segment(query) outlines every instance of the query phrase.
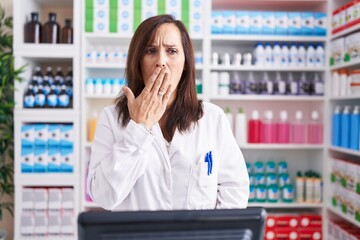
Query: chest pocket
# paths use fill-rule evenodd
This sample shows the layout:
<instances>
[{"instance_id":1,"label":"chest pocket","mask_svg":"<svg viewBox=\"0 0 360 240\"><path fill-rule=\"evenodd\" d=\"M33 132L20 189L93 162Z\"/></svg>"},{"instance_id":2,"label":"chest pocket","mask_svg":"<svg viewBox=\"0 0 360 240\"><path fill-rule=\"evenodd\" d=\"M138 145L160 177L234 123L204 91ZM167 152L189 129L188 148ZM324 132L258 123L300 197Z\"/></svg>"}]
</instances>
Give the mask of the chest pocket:
<instances>
[{"instance_id":1,"label":"chest pocket","mask_svg":"<svg viewBox=\"0 0 360 240\"><path fill-rule=\"evenodd\" d=\"M191 165L189 184L187 196L187 204L190 209L211 209L215 208L216 204L217 193L218 175L218 160L215 153L212 151L212 160L210 163L206 158L206 153L202 155L197 164Z\"/></svg>"}]
</instances>

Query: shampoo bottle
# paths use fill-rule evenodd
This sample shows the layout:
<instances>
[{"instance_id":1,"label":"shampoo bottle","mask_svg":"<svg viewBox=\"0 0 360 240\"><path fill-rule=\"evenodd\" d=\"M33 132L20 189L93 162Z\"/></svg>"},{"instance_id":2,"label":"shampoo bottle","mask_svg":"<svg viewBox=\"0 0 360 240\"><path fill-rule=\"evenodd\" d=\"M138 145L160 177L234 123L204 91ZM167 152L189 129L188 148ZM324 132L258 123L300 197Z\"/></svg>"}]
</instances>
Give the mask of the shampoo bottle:
<instances>
[{"instance_id":1,"label":"shampoo bottle","mask_svg":"<svg viewBox=\"0 0 360 240\"><path fill-rule=\"evenodd\" d=\"M260 119L259 118L259 113L256 109L252 112L252 116L248 124L248 142L251 143L260 143L261 141L261 137L262 123Z\"/></svg>"}]
</instances>

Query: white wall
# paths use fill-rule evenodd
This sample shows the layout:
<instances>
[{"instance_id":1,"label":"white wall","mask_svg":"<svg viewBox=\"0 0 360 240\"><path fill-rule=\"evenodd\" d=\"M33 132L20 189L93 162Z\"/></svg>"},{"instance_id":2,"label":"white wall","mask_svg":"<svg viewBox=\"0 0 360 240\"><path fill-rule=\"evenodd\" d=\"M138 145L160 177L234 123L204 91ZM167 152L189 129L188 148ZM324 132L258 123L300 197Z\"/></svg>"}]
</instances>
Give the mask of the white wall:
<instances>
[{"instance_id":1,"label":"white wall","mask_svg":"<svg viewBox=\"0 0 360 240\"><path fill-rule=\"evenodd\" d=\"M14 221L11 215L6 211L5 211L3 216L3 220L0 223L0 229L4 229L7 231L8 237L7 235L7 240L9 240L13 239L13 231ZM0 4L5 10L6 17L7 16L12 16L13 14L13 0L0 0Z\"/></svg>"}]
</instances>

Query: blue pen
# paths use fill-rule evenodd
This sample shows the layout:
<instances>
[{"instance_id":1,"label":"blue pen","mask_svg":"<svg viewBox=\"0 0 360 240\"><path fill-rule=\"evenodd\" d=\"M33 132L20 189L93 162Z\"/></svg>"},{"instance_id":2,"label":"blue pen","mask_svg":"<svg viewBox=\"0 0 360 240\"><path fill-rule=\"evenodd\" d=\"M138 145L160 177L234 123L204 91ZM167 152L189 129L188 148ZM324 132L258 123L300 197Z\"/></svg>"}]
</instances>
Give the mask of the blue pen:
<instances>
[{"instance_id":1,"label":"blue pen","mask_svg":"<svg viewBox=\"0 0 360 240\"><path fill-rule=\"evenodd\" d=\"M206 163L208 163L208 166L207 175L210 175L210 162L209 153L206 153L205 160Z\"/></svg>"},{"instance_id":2,"label":"blue pen","mask_svg":"<svg viewBox=\"0 0 360 240\"><path fill-rule=\"evenodd\" d=\"M210 174L212 174L213 161L212 156L212 151L209 152L209 156L210 170Z\"/></svg>"}]
</instances>

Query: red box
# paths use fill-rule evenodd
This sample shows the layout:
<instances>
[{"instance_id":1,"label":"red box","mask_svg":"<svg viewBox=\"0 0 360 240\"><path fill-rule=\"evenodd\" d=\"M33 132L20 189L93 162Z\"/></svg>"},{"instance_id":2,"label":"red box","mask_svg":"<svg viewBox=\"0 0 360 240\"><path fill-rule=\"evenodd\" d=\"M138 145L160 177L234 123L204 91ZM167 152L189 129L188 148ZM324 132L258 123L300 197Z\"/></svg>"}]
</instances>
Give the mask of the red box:
<instances>
[{"instance_id":1,"label":"red box","mask_svg":"<svg viewBox=\"0 0 360 240\"><path fill-rule=\"evenodd\" d=\"M321 228L322 226L322 219L320 215L316 215L310 214L312 215L301 215L299 218L299 227L302 228L309 228L307 227L314 228Z\"/></svg>"},{"instance_id":2,"label":"red box","mask_svg":"<svg viewBox=\"0 0 360 240\"><path fill-rule=\"evenodd\" d=\"M278 215L276 219L276 227L296 228L299 227L299 216L293 215Z\"/></svg>"},{"instance_id":3,"label":"red box","mask_svg":"<svg viewBox=\"0 0 360 240\"><path fill-rule=\"evenodd\" d=\"M322 229L320 228L303 228L299 230L299 239L302 240L321 240L322 238Z\"/></svg>"},{"instance_id":4,"label":"red box","mask_svg":"<svg viewBox=\"0 0 360 240\"><path fill-rule=\"evenodd\" d=\"M297 229L295 228L279 228L277 229L276 230L276 238L274 239L281 240L299 240L299 233Z\"/></svg>"},{"instance_id":5,"label":"red box","mask_svg":"<svg viewBox=\"0 0 360 240\"><path fill-rule=\"evenodd\" d=\"M266 221L266 229L271 229L276 227L276 218L278 218L274 215L268 215Z\"/></svg>"},{"instance_id":6,"label":"red box","mask_svg":"<svg viewBox=\"0 0 360 240\"><path fill-rule=\"evenodd\" d=\"M276 230L274 229L266 229L264 235L264 240L275 240L276 234Z\"/></svg>"}]
</instances>

